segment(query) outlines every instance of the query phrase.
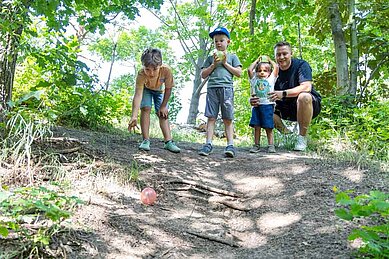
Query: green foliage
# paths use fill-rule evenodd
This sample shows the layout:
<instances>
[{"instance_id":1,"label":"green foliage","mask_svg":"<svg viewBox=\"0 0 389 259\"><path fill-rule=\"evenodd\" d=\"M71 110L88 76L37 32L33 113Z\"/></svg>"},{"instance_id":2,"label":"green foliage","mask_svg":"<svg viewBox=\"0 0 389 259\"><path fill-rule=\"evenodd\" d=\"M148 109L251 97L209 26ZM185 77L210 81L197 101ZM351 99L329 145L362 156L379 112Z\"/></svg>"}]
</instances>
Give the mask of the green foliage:
<instances>
[{"instance_id":1,"label":"green foliage","mask_svg":"<svg viewBox=\"0 0 389 259\"><path fill-rule=\"evenodd\" d=\"M369 194L364 194L353 197L351 197L352 191L348 191L344 192L340 192L336 194L336 201L338 205L346 207L334 210L336 215L341 218L348 221L352 221L357 218L365 218L369 220L370 226L363 225L358 229L354 229L348 237L349 240L361 239L363 243L359 250L360 255L377 258L387 258L389 255L389 193L385 193L380 191L370 191Z\"/></svg>"},{"instance_id":2,"label":"green foliage","mask_svg":"<svg viewBox=\"0 0 389 259\"><path fill-rule=\"evenodd\" d=\"M321 143L320 146L327 150L334 152L341 151L345 151L342 145L353 145L346 148L367 154L371 158L385 161L389 161L389 150L387 146L389 139L389 119L387 115L389 112L389 101L372 101L361 106L357 106L354 100L346 96L333 97L323 98L322 107L322 111L319 116L315 119L310 131L311 137L318 140ZM342 139L343 143L338 141L333 141L338 138Z\"/></svg>"},{"instance_id":3,"label":"green foliage","mask_svg":"<svg viewBox=\"0 0 389 259\"><path fill-rule=\"evenodd\" d=\"M14 233L23 245L18 251L15 251L15 257L22 256L27 250L28 256L38 256L39 252L50 244L52 238L60 229L60 224L70 217L76 206L82 203L77 197L64 195L61 190L51 190L42 186L40 187L22 187L9 191L7 185L0 189L0 207L2 211L2 218L0 221L0 234L6 238L10 233Z\"/></svg>"},{"instance_id":4,"label":"green foliage","mask_svg":"<svg viewBox=\"0 0 389 259\"><path fill-rule=\"evenodd\" d=\"M131 110L129 104L130 94L125 89L116 94L104 90L96 91L86 88L76 87L72 89L69 89L65 92L58 93L59 96L56 99L56 109L63 112L58 115L57 122L61 124L76 127L81 127L93 129L97 129L101 127L113 126L114 122L120 121L124 116L128 116Z\"/></svg>"}]
</instances>

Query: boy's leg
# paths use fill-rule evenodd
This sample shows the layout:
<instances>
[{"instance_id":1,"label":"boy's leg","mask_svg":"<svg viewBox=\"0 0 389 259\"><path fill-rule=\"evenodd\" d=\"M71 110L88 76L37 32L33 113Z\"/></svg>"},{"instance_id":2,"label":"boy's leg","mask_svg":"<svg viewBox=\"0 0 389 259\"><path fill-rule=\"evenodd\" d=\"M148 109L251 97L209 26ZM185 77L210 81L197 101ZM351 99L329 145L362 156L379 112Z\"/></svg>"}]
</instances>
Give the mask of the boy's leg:
<instances>
[{"instance_id":1,"label":"boy's leg","mask_svg":"<svg viewBox=\"0 0 389 259\"><path fill-rule=\"evenodd\" d=\"M165 142L170 140L172 139L171 134L171 132L169 123L168 119L166 119L159 117L159 123L161 130L163 134L164 140Z\"/></svg>"},{"instance_id":2,"label":"boy's leg","mask_svg":"<svg viewBox=\"0 0 389 259\"><path fill-rule=\"evenodd\" d=\"M212 143L212 142L214 131L216 120L215 118L208 118L207 123L206 141L206 145L208 143Z\"/></svg>"},{"instance_id":3,"label":"boy's leg","mask_svg":"<svg viewBox=\"0 0 389 259\"><path fill-rule=\"evenodd\" d=\"M149 139L149 133L150 121L150 117L151 107L144 107L142 108L141 109L141 119L140 117L141 130L143 139Z\"/></svg>"}]
</instances>

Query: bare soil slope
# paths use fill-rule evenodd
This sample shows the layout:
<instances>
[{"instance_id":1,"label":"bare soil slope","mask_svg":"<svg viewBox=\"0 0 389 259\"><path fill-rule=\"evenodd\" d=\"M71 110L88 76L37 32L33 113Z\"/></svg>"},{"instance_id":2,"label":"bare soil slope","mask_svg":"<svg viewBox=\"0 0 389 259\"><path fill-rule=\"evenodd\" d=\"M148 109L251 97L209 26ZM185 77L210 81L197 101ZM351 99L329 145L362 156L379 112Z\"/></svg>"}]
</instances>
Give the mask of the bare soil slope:
<instances>
[{"instance_id":1,"label":"bare soil slope","mask_svg":"<svg viewBox=\"0 0 389 259\"><path fill-rule=\"evenodd\" d=\"M74 138L84 144L75 152L62 155L65 163L73 163L83 155L90 157L98 167L112 168L110 176L119 175L118 165L133 168L137 166L140 170L139 182L125 187L109 182L100 183L94 179L104 176L90 171L82 177L73 172L85 170L89 165L69 169L68 175L78 175L73 179L75 192L88 203L81 207L75 216L73 226L79 230L64 244L69 258L351 258L355 249L347 240L347 236L355 225L341 220L334 215L335 201L333 187L343 190L353 189L358 193L364 193L374 189L388 191L387 179L384 173L376 170L359 170L353 166L301 153L279 150L274 154L261 153L251 154L247 148L238 148L236 159L223 158L223 147L217 147L209 158L197 155L200 144L181 142L177 144L183 149L179 155L164 150L162 140L151 139L151 152L138 151L139 136L129 137L59 128L54 131L56 137ZM140 189L146 186L152 186L158 194L157 201L153 206L145 206L140 201ZM95 192L89 192L92 186Z\"/></svg>"}]
</instances>

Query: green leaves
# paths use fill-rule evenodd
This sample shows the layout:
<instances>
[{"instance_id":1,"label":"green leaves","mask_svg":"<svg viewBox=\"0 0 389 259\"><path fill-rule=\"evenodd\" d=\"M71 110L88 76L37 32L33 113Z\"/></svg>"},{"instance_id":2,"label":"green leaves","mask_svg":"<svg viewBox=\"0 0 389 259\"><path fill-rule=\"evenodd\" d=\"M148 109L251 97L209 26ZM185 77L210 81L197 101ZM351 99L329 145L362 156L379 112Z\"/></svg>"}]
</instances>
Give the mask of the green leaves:
<instances>
[{"instance_id":1,"label":"green leaves","mask_svg":"<svg viewBox=\"0 0 389 259\"><path fill-rule=\"evenodd\" d=\"M76 206L82 203L77 197L64 195L60 188L53 186L50 187L57 188L52 190L42 186L40 187L25 187L17 188L11 191L7 191L3 188L0 189L0 206L1 210L0 235L6 238L12 232L23 241L24 249L17 252L23 253L29 250L30 255L38 254L41 248L49 245L53 235L61 228L61 224L64 220L69 218ZM33 230L29 225L34 225Z\"/></svg>"},{"instance_id":2,"label":"green leaves","mask_svg":"<svg viewBox=\"0 0 389 259\"><path fill-rule=\"evenodd\" d=\"M370 222L371 225L367 226L362 225L359 229L354 229L348 237L349 240L361 239L364 243L359 252L366 255L381 258L389 256L389 193L385 193L380 191L371 191L367 194L358 195L353 198L350 195L354 193L352 191L342 192L336 194L336 201L338 205L346 206L346 208L335 209L335 214L342 219L351 221L355 218L366 217L369 219L363 222Z\"/></svg>"}]
</instances>

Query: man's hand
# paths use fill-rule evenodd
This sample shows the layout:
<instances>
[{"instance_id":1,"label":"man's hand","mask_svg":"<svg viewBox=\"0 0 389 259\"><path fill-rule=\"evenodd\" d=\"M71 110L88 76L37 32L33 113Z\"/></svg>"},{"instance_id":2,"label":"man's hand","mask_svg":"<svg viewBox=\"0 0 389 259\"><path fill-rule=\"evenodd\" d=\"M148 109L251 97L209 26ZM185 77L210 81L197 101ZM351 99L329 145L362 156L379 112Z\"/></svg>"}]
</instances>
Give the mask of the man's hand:
<instances>
[{"instance_id":1,"label":"man's hand","mask_svg":"<svg viewBox=\"0 0 389 259\"><path fill-rule=\"evenodd\" d=\"M268 98L272 101L282 100L282 91L275 91L273 92L269 92L268 94Z\"/></svg>"},{"instance_id":2,"label":"man's hand","mask_svg":"<svg viewBox=\"0 0 389 259\"><path fill-rule=\"evenodd\" d=\"M131 118L130 122L128 124L128 131L131 132L133 131L135 134L135 130L136 128L139 129L139 127L137 125L137 118Z\"/></svg>"},{"instance_id":3,"label":"man's hand","mask_svg":"<svg viewBox=\"0 0 389 259\"><path fill-rule=\"evenodd\" d=\"M166 106L165 107L161 107L158 112L158 116L161 118L166 119L168 118L168 110Z\"/></svg>"},{"instance_id":4,"label":"man's hand","mask_svg":"<svg viewBox=\"0 0 389 259\"><path fill-rule=\"evenodd\" d=\"M253 98L252 96L249 100L251 106L255 107L259 106L260 100L260 98L255 96Z\"/></svg>"}]
</instances>

